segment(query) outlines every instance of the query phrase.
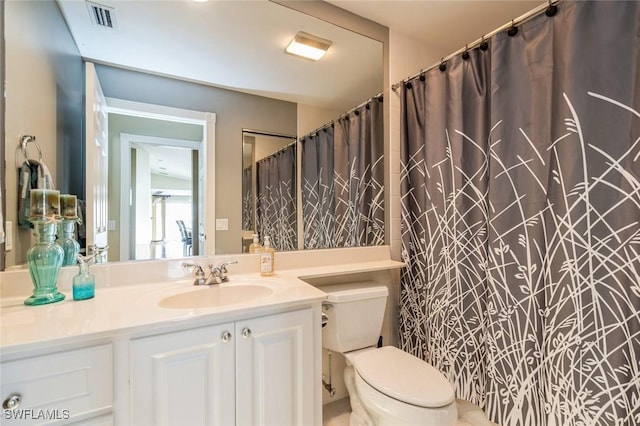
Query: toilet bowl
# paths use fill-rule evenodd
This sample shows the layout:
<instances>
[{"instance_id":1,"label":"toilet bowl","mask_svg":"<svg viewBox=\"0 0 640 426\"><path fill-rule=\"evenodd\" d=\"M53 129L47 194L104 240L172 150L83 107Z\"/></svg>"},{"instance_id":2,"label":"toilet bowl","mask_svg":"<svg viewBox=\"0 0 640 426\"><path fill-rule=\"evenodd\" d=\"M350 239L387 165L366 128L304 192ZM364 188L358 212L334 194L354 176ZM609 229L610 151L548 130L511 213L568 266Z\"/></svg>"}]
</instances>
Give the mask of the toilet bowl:
<instances>
[{"instance_id":1,"label":"toilet bowl","mask_svg":"<svg viewBox=\"0 0 640 426\"><path fill-rule=\"evenodd\" d=\"M387 287L374 283L355 283L323 287L328 297L322 308L327 316L327 326L323 330L323 347L344 354L347 362L344 377L351 404L350 426L451 426L456 424L457 414L454 391L451 385L441 373L423 360L392 346L376 347L382 323L388 292Z\"/></svg>"},{"instance_id":2,"label":"toilet bowl","mask_svg":"<svg viewBox=\"0 0 640 426\"><path fill-rule=\"evenodd\" d=\"M346 354L347 364L345 379L353 407L353 397L363 410L354 410L350 419L350 426L374 425L379 426L443 426L454 425L458 417L453 389L451 385L441 373L427 363L394 347L388 346L382 348Z\"/></svg>"}]
</instances>

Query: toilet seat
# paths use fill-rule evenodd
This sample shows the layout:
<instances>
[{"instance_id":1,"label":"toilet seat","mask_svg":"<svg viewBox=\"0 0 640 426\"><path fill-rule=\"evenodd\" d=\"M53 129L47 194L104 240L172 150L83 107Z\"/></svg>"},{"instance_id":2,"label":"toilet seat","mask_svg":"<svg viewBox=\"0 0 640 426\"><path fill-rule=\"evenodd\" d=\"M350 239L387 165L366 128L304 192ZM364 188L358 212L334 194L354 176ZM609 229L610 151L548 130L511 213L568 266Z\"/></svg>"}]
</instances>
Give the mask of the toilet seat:
<instances>
[{"instance_id":1,"label":"toilet seat","mask_svg":"<svg viewBox=\"0 0 640 426\"><path fill-rule=\"evenodd\" d=\"M447 406L454 402L455 398L453 387L439 371L424 361L395 347L387 346L375 350L363 351L350 358L356 373L371 387L381 393L396 400L419 407L428 408L438 408Z\"/></svg>"}]
</instances>

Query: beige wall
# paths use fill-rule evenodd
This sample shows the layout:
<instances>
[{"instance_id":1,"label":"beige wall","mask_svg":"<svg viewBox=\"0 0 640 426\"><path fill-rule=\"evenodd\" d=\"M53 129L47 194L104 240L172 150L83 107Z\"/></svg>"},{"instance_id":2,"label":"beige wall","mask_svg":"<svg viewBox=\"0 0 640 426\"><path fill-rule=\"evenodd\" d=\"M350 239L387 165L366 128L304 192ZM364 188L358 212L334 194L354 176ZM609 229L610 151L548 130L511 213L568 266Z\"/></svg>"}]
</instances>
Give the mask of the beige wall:
<instances>
[{"instance_id":1,"label":"beige wall","mask_svg":"<svg viewBox=\"0 0 640 426\"><path fill-rule=\"evenodd\" d=\"M347 111L340 111L331 109L319 108L313 106L302 104L297 104L298 117L298 121L297 125L298 129L298 138L301 138L306 135L336 119L342 114L343 114Z\"/></svg>"},{"instance_id":2,"label":"beige wall","mask_svg":"<svg viewBox=\"0 0 640 426\"><path fill-rule=\"evenodd\" d=\"M390 208L390 221L386 222L390 230L390 240L392 259L401 261L401 233L400 172L400 105L399 90L385 98L385 103L390 110L389 126L387 126L390 143L390 155L389 184L386 188L391 195ZM396 31L390 31L389 38L389 73L391 84L394 84L437 62L441 58L450 53L426 44Z\"/></svg>"},{"instance_id":3,"label":"beige wall","mask_svg":"<svg viewBox=\"0 0 640 426\"><path fill-rule=\"evenodd\" d=\"M262 135L256 135L254 147L255 147L255 161L257 162L273 154L288 145L294 142L294 140L287 138L273 137Z\"/></svg>"},{"instance_id":4,"label":"beige wall","mask_svg":"<svg viewBox=\"0 0 640 426\"><path fill-rule=\"evenodd\" d=\"M82 64L77 50L55 2L10 1L5 3L5 33L6 49L5 53L6 91L5 140L6 174L6 221L13 221L13 250L6 253L6 267L26 262L26 252L32 243L31 230L17 228L17 185L16 158L20 164L24 158L18 147L22 135L35 135L44 160L52 175L57 188L64 192L78 193L76 188L71 187L70 179L78 179L77 173L81 173L78 162L72 165L68 163L68 154L72 144L81 140L82 121L71 117L78 117L82 110ZM38 158L37 151L30 147L29 158Z\"/></svg>"}]
</instances>

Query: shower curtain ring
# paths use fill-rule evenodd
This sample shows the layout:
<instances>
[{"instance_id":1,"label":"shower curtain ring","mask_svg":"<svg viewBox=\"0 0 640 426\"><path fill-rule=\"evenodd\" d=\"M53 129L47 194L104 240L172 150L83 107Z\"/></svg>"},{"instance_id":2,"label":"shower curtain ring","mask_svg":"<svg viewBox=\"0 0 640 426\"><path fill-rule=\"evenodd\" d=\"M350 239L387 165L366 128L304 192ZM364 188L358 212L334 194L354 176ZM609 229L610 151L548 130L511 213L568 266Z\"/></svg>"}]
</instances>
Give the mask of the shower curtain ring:
<instances>
[{"instance_id":1,"label":"shower curtain ring","mask_svg":"<svg viewBox=\"0 0 640 426\"><path fill-rule=\"evenodd\" d=\"M553 2L554 1L550 0L548 1L549 5L545 10L545 14L547 17L551 17L555 15L556 15L558 8Z\"/></svg>"},{"instance_id":2,"label":"shower curtain ring","mask_svg":"<svg viewBox=\"0 0 640 426\"><path fill-rule=\"evenodd\" d=\"M488 47L488 43L484 38L484 34L481 38L481 43L480 41L479 47L482 51L486 51L487 50L489 46Z\"/></svg>"},{"instance_id":3,"label":"shower curtain ring","mask_svg":"<svg viewBox=\"0 0 640 426\"><path fill-rule=\"evenodd\" d=\"M465 60L469 59L468 45L465 45L465 49L461 56L463 57L461 58Z\"/></svg>"},{"instance_id":4,"label":"shower curtain ring","mask_svg":"<svg viewBox=\"0 0 640 426\"><path fill-rule=\"evenodd\" d=\"M518 32L518 27L515 25L514 20L513 21L512 19L510 28L507 30L507 34L511 37L515 36Z\"/></svg>"},{"instance_id":5,"label":"shower curtain ring","mask_svg":"<svg viewBox=\"0 0 640 426\"><path fill-rule=\"evenodd\" d=\"M443 57L442 59L441 57L441 62L439 66L439 70L442 72L444 72L446 69L446 64Z\"/></svg>"}]
</instances>

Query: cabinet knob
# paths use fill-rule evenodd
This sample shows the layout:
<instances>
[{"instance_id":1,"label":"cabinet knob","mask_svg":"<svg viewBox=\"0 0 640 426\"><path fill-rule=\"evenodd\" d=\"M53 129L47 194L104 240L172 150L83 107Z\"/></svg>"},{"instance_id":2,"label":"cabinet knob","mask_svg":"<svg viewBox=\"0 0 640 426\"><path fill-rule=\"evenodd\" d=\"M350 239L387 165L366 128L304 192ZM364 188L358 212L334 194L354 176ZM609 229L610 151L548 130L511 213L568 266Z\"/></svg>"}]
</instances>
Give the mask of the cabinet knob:
<instances>
[{"instance_id":1,"label":"cabinet knob","mask_svg":"<svg viewBox=\"0 0 640 426\"><path fill-rule=\"evenodd\" d=\"M4 400L2 405L3 409L8 410L13 410L18 408L20 404L22 395L18 393L12 393Z\"/></svg>"},{"instance_id":2,"label":"cabinet knob","mask_svg":"<svg viewBox=\"0 0 640 426\"><path fill-rule=\"evenodd\" d=\"M246 339L250 337L252 333L250 329L245 327L242 331L242 337Z\"/></svg>"},{"instance_id":3,"label":"cabinet knob","mask_svg":"<svg viewBox=\"0 0 640 426\"><path fill-rule=\"evenodd\" d=\"M230 332L228 331L224 331L222 334L221 338L224 343L231 341L232 336Z\"/></svg>"}]
</instances>

